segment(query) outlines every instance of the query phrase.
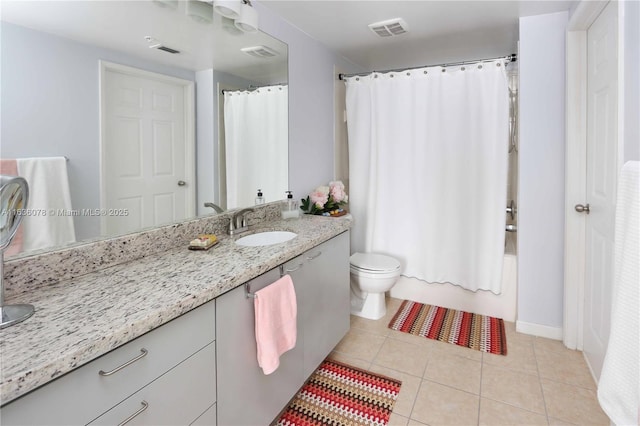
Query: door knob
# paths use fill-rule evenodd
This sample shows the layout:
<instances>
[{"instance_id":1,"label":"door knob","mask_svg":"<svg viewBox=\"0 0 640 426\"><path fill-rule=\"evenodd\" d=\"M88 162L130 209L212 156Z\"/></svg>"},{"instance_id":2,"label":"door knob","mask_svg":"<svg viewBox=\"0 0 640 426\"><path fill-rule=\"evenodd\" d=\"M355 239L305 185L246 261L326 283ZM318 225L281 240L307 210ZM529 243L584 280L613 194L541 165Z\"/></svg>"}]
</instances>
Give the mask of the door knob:
<instances>
[{"instance_id":1,"label":"door knob","mask_svg":"<svg viewBox=\"0 0 640 426\"><path fill-rule=\"evenodd\" d=\"M587 203L586 205L578 204L575 205L575 210L580 213L584 212L587 214L591 213L590 212L590 205Z\"/></svg>"},{"instance_id":2,"label":"door knob","mask_svg":"<svg viewBox=\"0 0 640 426\"><path fill-rule=\"evenodd\" d=\"M181 180L177 182L178 186L185 186L186 184L186 182Z\"/></svg>"}]
</instances>

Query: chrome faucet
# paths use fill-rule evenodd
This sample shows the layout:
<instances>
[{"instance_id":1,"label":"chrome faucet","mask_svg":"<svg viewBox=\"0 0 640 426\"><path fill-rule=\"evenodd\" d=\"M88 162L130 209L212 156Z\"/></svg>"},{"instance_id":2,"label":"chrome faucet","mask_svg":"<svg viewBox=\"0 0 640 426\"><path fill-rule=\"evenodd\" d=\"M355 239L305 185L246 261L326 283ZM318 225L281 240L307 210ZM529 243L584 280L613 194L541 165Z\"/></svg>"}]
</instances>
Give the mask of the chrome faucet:
<instances>
[{"instance_id":1,"label":"chrome faucet","mask_svg":"<svg viewBox=\"0 0 640 426\"><path fill-rule=\"evenodd\" d=\"M208 207L212 208L218 213L223 213L223 209L217 205L211 202L205 202L204 205L204 207Z\"/></svg>"},{"instance_id":2,"label":"chrome faucet","mask_svg":"<svg viewBox=\"0 0 640 426\"><path fill-rule=\"evenodd\" d=\"M250 212L254 212L254 209L250 208L246 208L238 211L234 213L230 220L229 228L228 231L229 235L235 235L244 232L248 231L249 229L245 215Z\"/></svg>"}]
</instances>

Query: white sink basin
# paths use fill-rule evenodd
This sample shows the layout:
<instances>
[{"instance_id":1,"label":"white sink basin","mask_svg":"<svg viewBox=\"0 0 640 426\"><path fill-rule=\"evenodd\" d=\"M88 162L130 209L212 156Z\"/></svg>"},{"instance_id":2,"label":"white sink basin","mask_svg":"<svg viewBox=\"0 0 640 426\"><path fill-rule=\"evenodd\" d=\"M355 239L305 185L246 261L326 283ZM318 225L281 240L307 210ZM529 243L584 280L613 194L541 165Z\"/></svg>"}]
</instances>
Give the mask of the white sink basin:
<instances>
[{"instance_id":1,"label":"white sink basin","mask_svg":"<svg viewBox=\"0 0 640 426\"><path fill-rule=\"evenodd\" d=\"M258 246L264 246L276 244L288 241L296 237L296 233L285 231L267 231L265 232L261 232L245 236L235 241L236 244L243 246L249 246L253 247Z\"/></svg>"}]
</instances>

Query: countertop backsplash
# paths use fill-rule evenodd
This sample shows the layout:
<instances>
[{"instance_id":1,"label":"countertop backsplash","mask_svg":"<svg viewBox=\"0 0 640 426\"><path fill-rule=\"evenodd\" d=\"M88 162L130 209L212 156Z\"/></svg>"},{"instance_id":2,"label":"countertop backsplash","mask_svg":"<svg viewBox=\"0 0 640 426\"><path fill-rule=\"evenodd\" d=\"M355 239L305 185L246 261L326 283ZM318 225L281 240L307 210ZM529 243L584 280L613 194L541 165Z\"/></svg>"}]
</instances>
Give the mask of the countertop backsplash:
<instances>
[{"instance_id":1,"label":"countertop backsplash","mask_svg":"<svg viewBox=\"0 0 640 426\"><path fill-rule=\"evenodd\" d=\"M226 235L230 218L237 209L219 214L196 218L182 222L106 239L101 239L77 243L59 250L35 252L4 261L4 274L5 297L10 304L12 298L22 293L29 292L43 285L51 285L110 267L167 251L187 244L199 234ZM280 219L280 200L262 205L252 207L255 211L247 214L249 226Z\"/></svg>"}]
</instances>

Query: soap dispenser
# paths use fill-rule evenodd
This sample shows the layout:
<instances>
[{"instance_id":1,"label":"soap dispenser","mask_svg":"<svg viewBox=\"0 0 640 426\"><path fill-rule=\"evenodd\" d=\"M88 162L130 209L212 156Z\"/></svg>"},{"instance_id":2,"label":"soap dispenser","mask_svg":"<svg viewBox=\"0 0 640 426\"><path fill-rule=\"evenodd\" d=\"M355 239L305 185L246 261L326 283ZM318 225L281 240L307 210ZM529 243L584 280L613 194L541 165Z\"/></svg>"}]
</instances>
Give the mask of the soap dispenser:
<instances>
[{"instance_id":1,"label":"soap dispenser","mask_svg":"<svg viewBox=\"0 0 640 426\"><path fill-rule=\"evenodd\" d=\"M299 217L299 211L297 202L293 198L292 191L286 191L287 197L282 203L281 213L282 219L290 219Z\"/></svg>"},{"instance_id":2,"label":"soap dispenser","mask_svg":"<svg viewBox=\"0 0 640 426\"><path fill-rule=\"evenodd\" d=\"M258 189L257 191L257 195L255 199L255 205L260 205L265 204L265 200L261 189Z\"/></svg>"}]
</instances>

